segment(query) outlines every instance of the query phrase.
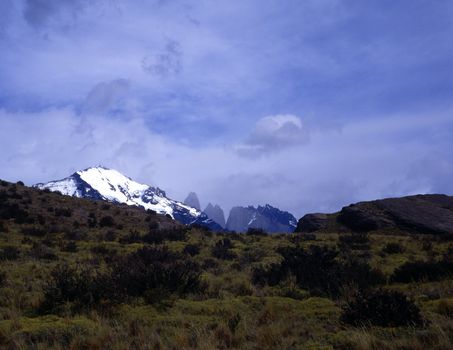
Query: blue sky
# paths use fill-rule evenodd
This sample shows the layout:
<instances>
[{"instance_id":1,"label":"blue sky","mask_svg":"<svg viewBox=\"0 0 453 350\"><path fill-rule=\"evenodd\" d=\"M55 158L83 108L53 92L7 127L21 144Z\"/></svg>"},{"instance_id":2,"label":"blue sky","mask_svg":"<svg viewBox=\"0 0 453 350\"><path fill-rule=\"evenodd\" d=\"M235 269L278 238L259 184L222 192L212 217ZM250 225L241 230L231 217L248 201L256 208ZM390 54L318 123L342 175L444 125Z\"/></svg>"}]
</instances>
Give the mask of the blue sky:
<instances>
[{"instance_id":1,"label":"blue sky","mask_svg":"<svg viewBox=\"0 0 453 350\"><path fill-rule=\"evenodd\" d=\"M453 2L446 0L366 0L279 0L216 1L148 0L123 1L115 0L3 0L0 4L0 178L16 181L20 179L28 184L64 177L76 170L98 164L115 168L140 181L163 188L174 198L182 200L189 191L198 192L203 206L209 201L221 204L227 211L232 205L271 204L292 212L297 216L314 211L333 211L354 201L417 193L438 192L453 194L453 36Z\"/></svg>"}]
</instances>

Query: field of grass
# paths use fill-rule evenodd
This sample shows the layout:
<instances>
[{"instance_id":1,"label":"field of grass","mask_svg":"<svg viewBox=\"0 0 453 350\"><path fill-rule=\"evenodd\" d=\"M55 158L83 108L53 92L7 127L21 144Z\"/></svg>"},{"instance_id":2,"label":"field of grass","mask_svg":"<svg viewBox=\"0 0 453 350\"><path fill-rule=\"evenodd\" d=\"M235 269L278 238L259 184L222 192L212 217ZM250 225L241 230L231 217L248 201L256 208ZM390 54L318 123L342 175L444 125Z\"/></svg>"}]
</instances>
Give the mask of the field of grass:
<instances>
[{"instance_id":1,"label":"field of grass","mask_svg":"<svg viewBox=\"0 0 453 350\"><path fill-rule=\"evenodd\" d=\"M214 234L199 227L185 228L162 216L136 208L72 198L28 188L21 185L0 182L0 348L9 349L453 349L453 242L451 238L386 231L363 235L320 233L313 235L296 234L282 235ZM420 321L407 320L406 324L392 324L396 311L383 302L392 322L381 324L362 309L355 310L364 320L352 324L344 315L360 294L366 298L375 291L388 296L391 290L404 294L416 314L419 310ZM162 254L160 261L150 261L144 254ZM75 296L72 285L77 285Z\"/></svg>"}]
</instances>

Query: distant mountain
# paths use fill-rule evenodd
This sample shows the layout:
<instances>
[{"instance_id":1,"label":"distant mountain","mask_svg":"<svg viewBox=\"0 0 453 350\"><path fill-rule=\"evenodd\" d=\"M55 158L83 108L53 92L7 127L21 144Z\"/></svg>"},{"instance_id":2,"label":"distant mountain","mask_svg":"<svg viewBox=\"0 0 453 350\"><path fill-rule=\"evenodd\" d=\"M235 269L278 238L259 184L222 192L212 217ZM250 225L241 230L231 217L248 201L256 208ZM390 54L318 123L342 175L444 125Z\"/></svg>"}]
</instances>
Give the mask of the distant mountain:
<instances>
[{"instance_id":1,"label":"distant mountain","mask_svg":"<svg viewBox=\"0 0 453 350\"><path fill-rule=\"evenodd\" d=\"M332 214L307 214L299 220L296 232L314 232L318 231L333 232L338 232L345 229L357 232L367 232L379 230L399 230L416 233L441 234L453 234L453 197L439 194L431 194L427 195L419 195L396 198L390 198L353 204L342 208L340 212Z\"/></svg>"},{"instance_id":2,"label":"distant mountain","mask_svg":"<svg viewBox=\"0 0 453 350\"><path fill-rule=\"evenodd\" d=\"M296 218L292 214L280 210L267 204L267 205L256 208L252 206L244 207L234 207L231 209L229 217L226 224L226 229L231 231L244 232L251 228L260 228L270 233L288 233L293 232L297 224Z\"/></svg>"},{"instance_id":3,"label":"distant mountain","mask_svg":"<svg viewBox=\"0 0 453 350\"><path fill-rule=\"evenodd\" d=\"M167 197L165 192L157 187L153 187L143 184L134 181L128 177L115 170L98 166L79 171L66 178L46 183L39 183L34 186L40 189L48 189L51 191L58 191L65 195L126 204L131 205L138 206L155 211L160 214L167 214L181 223L186 224L197 224L208 227L215 231L221 231L222 227L216 223L200 210L171 199Z\"/></svg>"},{"instance_id":4,"label":"distant mountain","mask_svg":"<svg viewBox=\"0 0 453 350\"><path fill-rule=\"evenodd\" d=\"M190 192L184 201L184 205L185 204L198 210L199 211L201 211L201 207L199 199L196 193L194 192Z\"/></svg>"},{"instance_id":5,"label":"distant mountain","mask_svg":"<svg viewBox=\"0 0 453 350\"><path fill-rule=\"evenodd\" d=\"M213 220L217 223L224 228L226 224L225 219L224 213L222 209L219 205L212 205L210 202L205 209L204 212L209 218Z\"/></svg>"}]
</instances>

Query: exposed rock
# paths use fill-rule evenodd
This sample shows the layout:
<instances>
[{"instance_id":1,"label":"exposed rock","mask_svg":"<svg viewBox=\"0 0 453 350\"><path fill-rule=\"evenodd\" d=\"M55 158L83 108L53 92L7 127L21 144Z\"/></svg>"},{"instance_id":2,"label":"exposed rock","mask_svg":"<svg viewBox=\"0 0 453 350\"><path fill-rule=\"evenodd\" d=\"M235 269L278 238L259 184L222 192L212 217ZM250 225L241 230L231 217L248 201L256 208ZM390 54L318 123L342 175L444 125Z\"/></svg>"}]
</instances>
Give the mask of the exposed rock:
<instances>
[{"instance_id":1,"label":"exposed rock","mask_svg":"<svg viewBox=\"0 0 453 350\"><path fill-rule=\"evenodd\" d=\"M432 194L430 195L419 195L396 198L391 198L353 204L343 208L337 215L328 215L324 218L318 214L309 214L300 219L298 227L302 232L312 232L324 229L329 225L332 227L336 221L338 230L342 226L357 232L366 232L384 229L397 229L409 232L417 233L438 234L453 234L453 197L439 194Z\"/></svg>"},{"instance_id":2,"label":"exposed rock","mask_svg":"<svg viewBox=\"0 0 453 350\"><path fill-rule=\"evenodd\" d=\"M312 214L307 214L302 217L298 222L295 232L304 232L309 233L325 229L327 228L329 218L327 214L317 213Z\"/></svg>"},{"instance_id":3,"label":"exposed rock","mask_svg":"<svg viewBox=\"0 0 453 350\"><path fill-rule=\"evenodd\" d=\"M199 200L197 194L194 192L190 192L186 198L183 203L191 207L195 208L199 211L201 211L201 208Z\"/></svg>"},{"instance_id":4,"label":"exposed rock","mask_svg":"<svg viewBox=\"0 0 453 350\"><path fill-rule=\"evenodd\" d=\"M280 210L269 205L259 206L256 208L252 206L244 207L233 207L230 212L226 225L227 230L239 232L245 232L250 228L260 228L270 233L289 233L293 232L296 226L296 220L292 214Z\"/></svg>"},{"instance_id":5,"label":"exposed rock","mask_svg":"<svg viewBox=\"0 0 453 350\"><path fill-rule=\"evenodd\" d=\"M208 217L220 225L220 226L224 228L226 224L225 219L224 213L221 207L216 204L214 207L210 202L205 209L204 212Z\"/></svg>"}]
</instances>

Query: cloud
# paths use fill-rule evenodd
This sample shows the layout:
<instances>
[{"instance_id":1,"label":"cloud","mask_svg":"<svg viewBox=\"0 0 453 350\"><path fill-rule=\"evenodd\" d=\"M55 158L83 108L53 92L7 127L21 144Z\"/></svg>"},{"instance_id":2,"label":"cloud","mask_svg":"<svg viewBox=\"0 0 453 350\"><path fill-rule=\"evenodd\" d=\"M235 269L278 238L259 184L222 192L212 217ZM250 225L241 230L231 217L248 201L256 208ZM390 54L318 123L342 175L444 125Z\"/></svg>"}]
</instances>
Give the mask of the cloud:
<instances>
[{"instance_id":1,"label":"cloud","mask_svg":"<svg viewBox=\"0 0 453 350\"><path fill-rule=\"evenodd\" d=\"M48 25L56 21L59 17L63 17L65 21L73 22L86 6L89 6L90 1L86 0L25 0L23 14L26 21L34 28L39 29Z\"/></svg>"},{"instance_id":2,"label":"cloud","mask_svg":"<svg viewBox=\"0 0 453 350\"><path fill-rule=\"evenodd\" d=\"M244 143L237 146L236 150L240 155L249 157L260 156L281 151L290 147L303 145L309 143L309 130L303 124L300 118L294 115L286 114L282 115L267 116L257 121L251 133L246 139Z\"/></svg>"},{"instance_id":3,"label":"cloud","mask_svg":"<svg viewBox=\"0 0 453 350\"><path fill-rule=\"evenodd\" d=\"M107 114L90 114L89 118L83 118L71 107L46 109L39 112L11 112L0 110L1 125L0 132L0 178L15 181L22 180L29 184L65 177L77 170L99 164L117 169L139 181L165 189L171 197L182 200L189 191L196 191L201 200L219 203L226 212L234 205L255 205L268 203L289 211L298 217L307 212L325 212L334 211L352 202L431 191L453 194L450 180L453 172L453 158L445 150L452 135L444 130L452 130L451 118L432 118L428 124L426 118L410 116L392 116L378 120L343 125L341 132L326 130L310 133L310 143L303 144L303 152L293 141L279 152L269 152L266 157L249 158L241 156L230 147L207 146L195 148L154 132L144 117L138 113L123 112L130 117L113 118ZM288 117L264 118L257 127L257 134L278 130L288 123L299 132L303 126L299 119Z\"/></svg>"},{"instance_id":4,"label":"cloud","mask_svg":"<svg viewBox=\"0 0 453 350\"><path fill-rule=\"evenodd\" d=\"M119 100L125 96L129 90L130 84L129 80L123 79L116 79L109 82L102 82L97 84L88 94L84 103L84 112L91 113L102 113L107 111L119 103Z\"/></svg>"},{"instance_id":5,"label":"cloud","mask_svg":"<svg viewBox=\"0 0 453 350\"><path fill-rule=\"evenodd\" d=\"M163 77L170 75L179 74L182 69L182 52L180 43L174 40L167 40L165 48L162 52L155 54L146 55L142 60L142 69L147 73Z\"/></svg>"}]
</instances>

